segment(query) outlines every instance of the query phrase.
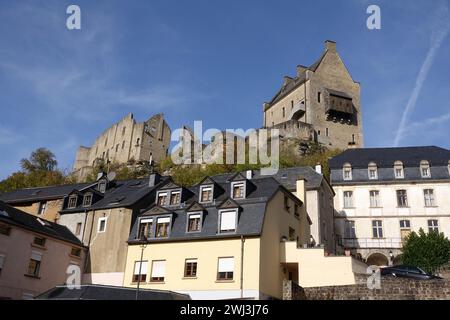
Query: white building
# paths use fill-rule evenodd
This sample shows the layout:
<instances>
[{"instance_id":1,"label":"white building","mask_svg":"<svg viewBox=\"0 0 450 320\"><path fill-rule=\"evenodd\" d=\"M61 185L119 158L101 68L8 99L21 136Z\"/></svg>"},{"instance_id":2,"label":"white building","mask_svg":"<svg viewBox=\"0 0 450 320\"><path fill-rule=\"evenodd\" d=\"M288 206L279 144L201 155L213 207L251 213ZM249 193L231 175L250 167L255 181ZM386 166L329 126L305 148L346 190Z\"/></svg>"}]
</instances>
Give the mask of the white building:
<instances>
[{"instance_id":1,"label":"white building","mask_svg":"<svg viewBox=\"0 0 450 320\"><path fill-rule=\"evenodd\" d=\"M335 192L335 225L336 233L340 239L341 248L361 255L368 265L387 265L401 262L402 239L412 231L417 231L421 228L427 232L435 230L450 236L450 150L434 147L407 147L405 148L378 148L350 149L330 160L331 183Z\"/></svg>"}]
</instances>

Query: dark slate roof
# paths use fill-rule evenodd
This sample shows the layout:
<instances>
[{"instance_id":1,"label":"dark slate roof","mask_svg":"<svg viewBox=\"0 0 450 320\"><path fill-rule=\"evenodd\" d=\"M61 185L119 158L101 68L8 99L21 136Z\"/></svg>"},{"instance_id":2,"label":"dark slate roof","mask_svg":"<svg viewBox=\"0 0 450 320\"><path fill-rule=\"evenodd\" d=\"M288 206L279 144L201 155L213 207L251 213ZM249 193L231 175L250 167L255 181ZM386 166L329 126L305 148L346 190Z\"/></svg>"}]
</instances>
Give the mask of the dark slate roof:
<instances>
[{"instance_id":1,"label":"dark slate roof","mask_svg":"<svg viewBox=\"0 0 450 320\"><path fill-rule=\"evenodd\" d=\"M306 189L309 190L319 189L323 181L324 177L320 174L316 172L313 168L309 167L293 167L291 168L283 168L279 169L277 173L271 177L275 179L286 188L291 191L296 190L296 181L302 179L306 179ZM264 177L266 176L261 176L260 170L254 170L254 178Z\"/></svg>"},{"instance_id":2,"label":"dark slate roof","mask_svg":"<svg viewBox=\"0 0 450 320\"><path fill-rule=\"evenodd\" d=\"M405 168L406 167L419 167L422 160L427 160L430 164L431 167L436 166L447 166L450 159L450 150L434 146L424 146L422 147L409 147L387 148L371 148L349 149L329 160L329 165L331 169L341 169L345 163L350 163L353 168L367 168L370 162L375 162L378 167L387 167L392 168L395 161L402 161Z\"/></svg>"},{"instance_id":3,"label":"dark slate roof","mask_svg":"<svg viewBox=\"0 0 450 320\"><path fill-rule=\"evenodd\" d=\"M65 286L57 286L38 296L34 299L43 300L135 300L137 289L124 287L100 285L91 285L81 285L79 289L74 288L72 289ZM159 290L139 289L139 300L191 300L189 295L163 290Z\"/></svg>"},{"instance_id":4,"label":"dark slate roof","mask_svg":"<svg viewBox=\"0 0 450 320\"><path fill-rule=\"evenodd\" d=\"M43 200L52 200L62 198L75 189L81 189L90 185L89 183L84 183L80 184L73 184L57 186L42 187L32 188L27 188L14 191L6 193L0 194L0 200L11 204L15 203L32 202Z\"/></svg>"},{"instance_id":5,"label":"dark slate roof","mask_svg":"<svg viewBox=\"0 0 450 320\"><path fill-rule=\"evenodd\" d=\"M40 218L29 214L8 205L2 201L0 201L0 222L23 228L37 233L46 236L69 242L81 246L83 245L78 238L66 227Z\"/></svg>"},{"instance_id":6,"label":"dark slate roof","mask_svg":"<svg viewBox=\"0 0 450 320\"><path fill-rule=\"evenodd\" d=\"M72 209L67 209L61 210L61 214L67 213L82 212L86 210L94 210L124 207L128 207L134 204L153 191L157 186L171 179L168 177L161 177L160 183L155 186L150 187L148 178L139 179L121 180L113 181L101 199L90 206L82 206L82 202L76 207ZM81 192L90 192L89 188Z\"/></svg>"},{"instance_id":7,"label":"dark slate roof","mask_svg":"<svg viewBox=\"0 0 450 320\"><path fill-rule=\"evenodd\" d=\"M250 191L247 195L246 199L238 200L234 200L239 206L239 212L238 226L236 232L229 234L217 234L218 218L219 207L229 199L231 183L228 181L237 174L225 174L209 177L213 180L223 189L221 194L219 194L213 203L201 205L205 208L201 232L195 233L187 233L186 228L187 218L186 211L193 202L198 201L199 185L189 188L192 195L184 204L176 207L164 207L172 212L172 227L168 238L149 239L149 242L163 242L168 241L218 238L239 237L242 235L247 236L256 236L261 234L267 202L271 199L280 188L284 190L288 193L288 191L273 178L269 177L248 180L247 183L252 187L247 187ZM137 218L130 234L129 243L136 242L139 220ZM145 216L154 206L141 211L141 216ZM292 196L293 200L299 202L301 201Z\"/></svg>"}]
</instances>

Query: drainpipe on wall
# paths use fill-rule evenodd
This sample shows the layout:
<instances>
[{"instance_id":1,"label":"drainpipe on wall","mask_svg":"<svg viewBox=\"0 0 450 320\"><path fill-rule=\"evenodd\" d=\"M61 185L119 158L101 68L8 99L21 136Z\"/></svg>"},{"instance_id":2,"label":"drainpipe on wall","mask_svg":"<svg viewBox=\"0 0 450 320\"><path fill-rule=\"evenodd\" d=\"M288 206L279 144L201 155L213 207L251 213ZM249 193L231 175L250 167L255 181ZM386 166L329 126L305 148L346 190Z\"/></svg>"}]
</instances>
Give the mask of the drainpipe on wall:
<instances>
[{"instance_id":1,"label":"drainpipe on wall","mask_svg":"<svg viewBox=\"0 0 450 320\"><path fill-rule=\"evenodd\" d=\"M243 279L244 261L244 246L245 240L244 236L241 236L241 262L240 279L240 295L242 299L243 297Z\"/></svg>"}]
</instances>

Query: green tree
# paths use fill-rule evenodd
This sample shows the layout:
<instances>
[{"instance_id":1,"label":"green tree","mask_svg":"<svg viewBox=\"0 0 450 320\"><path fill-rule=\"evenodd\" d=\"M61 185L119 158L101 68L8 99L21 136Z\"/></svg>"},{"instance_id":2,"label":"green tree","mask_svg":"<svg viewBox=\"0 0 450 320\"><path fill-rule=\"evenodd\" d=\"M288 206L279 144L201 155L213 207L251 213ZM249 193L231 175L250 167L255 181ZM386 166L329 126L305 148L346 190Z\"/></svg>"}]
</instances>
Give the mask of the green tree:
<instances>
[{"instance_id":1,"label":"green tree","mask_svg":"<svg viewBox=\"0 0 450 320\"><path fill-rule=\"evenodd\" d=\"M450 240L444 236L444 234L433 231L426 234L423 229L420 229L418 233L413 232L407 237L402 250L402 262L406 265L417 266L430 273L435 273L438 268L446 264L450 261Z\"/></svg>"},{"instance_id":2,"label":"green tree","mask_svg":"<svg viewBox=\"0 0 450 320\"><path fill-rule=\"evenodd\" d=\"M32 152L29 159L23 159L20 161L22 170L29 173L36 171L52 171L56 169L57 163L55 156L51 151L45 148L39 148Z\"/></svg>"}]
</instances>

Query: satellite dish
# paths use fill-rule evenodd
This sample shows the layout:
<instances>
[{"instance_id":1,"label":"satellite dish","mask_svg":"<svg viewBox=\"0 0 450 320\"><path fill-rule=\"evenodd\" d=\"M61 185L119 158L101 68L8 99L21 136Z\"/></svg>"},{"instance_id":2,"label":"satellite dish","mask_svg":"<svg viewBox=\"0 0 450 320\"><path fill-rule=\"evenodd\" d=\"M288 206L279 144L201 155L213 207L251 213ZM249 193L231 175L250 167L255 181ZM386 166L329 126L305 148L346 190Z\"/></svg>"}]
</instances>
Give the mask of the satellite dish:
<instances>
[{"instance_id":1,"label":"satellite dish","mask_svg":"<svg viewBox=\"0 0 450 320\"><path fill-rule=\"evenodd\" d=\"M108 173L107 177L109 181L113 181L116 177L116 173L112 171L113 172Z\"/></svg>"}]
</instances>

